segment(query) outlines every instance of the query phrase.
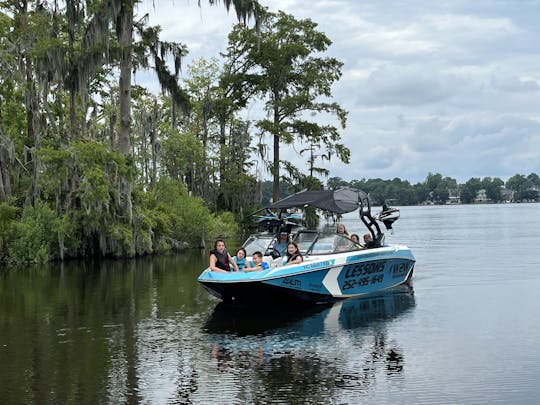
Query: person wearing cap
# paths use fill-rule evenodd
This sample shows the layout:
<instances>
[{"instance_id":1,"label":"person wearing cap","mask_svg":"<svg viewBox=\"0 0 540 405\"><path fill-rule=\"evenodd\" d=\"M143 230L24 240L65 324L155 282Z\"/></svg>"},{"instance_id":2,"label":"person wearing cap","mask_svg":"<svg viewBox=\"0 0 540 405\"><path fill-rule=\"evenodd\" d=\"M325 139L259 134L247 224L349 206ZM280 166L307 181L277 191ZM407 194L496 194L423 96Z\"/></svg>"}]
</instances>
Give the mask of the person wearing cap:
<instances>
[{"instance_id":1,"label":"person wearing cap","mask_svg":"<svg viewBox=\"0 0 540 405\"><path fill-rule=\"evenodd\" d=\"M285 256L287 248L288 242L288 234L285 232L280 232L277 237L277 239L273 246L273 250L278 253L281 257Z\"/></svg>"}]
</instances>

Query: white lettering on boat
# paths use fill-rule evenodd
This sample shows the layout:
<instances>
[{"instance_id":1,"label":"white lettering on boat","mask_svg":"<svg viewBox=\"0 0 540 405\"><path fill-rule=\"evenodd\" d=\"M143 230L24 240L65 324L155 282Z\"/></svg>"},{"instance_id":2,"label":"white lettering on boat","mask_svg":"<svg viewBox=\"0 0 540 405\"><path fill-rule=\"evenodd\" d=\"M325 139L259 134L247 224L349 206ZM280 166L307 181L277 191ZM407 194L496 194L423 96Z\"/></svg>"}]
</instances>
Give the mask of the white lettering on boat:
<instances>
[{"instance_id":1,"label":"white lettering on boat","mask_svg":"<svg viewBox=\"0 0 540 405\"><path fill-rule=\"evenodd\" d=\"M319 268L329 267L333 265L335 261L336 260L327 260L329 261L325 261L308 264L303 265L303 269L305 270L309 270Z\"/></svg>"}]
</instances>

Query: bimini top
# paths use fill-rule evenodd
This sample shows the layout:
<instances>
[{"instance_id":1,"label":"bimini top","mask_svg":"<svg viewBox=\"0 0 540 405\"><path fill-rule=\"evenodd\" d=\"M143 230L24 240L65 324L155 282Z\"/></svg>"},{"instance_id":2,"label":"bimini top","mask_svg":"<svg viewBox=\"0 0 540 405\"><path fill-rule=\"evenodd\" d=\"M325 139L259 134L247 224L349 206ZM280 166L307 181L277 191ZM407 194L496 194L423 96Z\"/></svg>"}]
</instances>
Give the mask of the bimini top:
<instances>
[{"instance_id":1,"label":"bimini top","mask_svg":"<svg viewBox=\"0 0 540 405\"><path fill-rule=\"evenodd\" d=\"M339 214L351 212L362 206L362 201L368 198L367 194L360 190L352 188L341 188L336 190L304 190L289 196L279 201L268 206L269 209L283 209L297 207L302 207L307 205L327 211Z\"/></svg>"}]
</instances>

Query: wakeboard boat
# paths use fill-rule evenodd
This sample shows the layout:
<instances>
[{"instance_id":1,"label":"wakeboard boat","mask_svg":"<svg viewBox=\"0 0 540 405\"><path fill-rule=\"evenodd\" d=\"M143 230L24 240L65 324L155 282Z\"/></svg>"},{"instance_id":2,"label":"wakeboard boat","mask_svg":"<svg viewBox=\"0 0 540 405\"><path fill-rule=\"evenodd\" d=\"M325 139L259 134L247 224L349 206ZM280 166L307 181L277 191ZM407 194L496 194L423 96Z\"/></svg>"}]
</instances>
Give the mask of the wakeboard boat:
<instances>
[{"instance_id":1,"label":"wakeboard boat","mask_svg":"<svg viewBox=\"0 0 540 405\"><path fill-rule=\"evenodd\" d=\"M352 240L346 235L324 229L320 230L296 229L292 238L298 246L303 258L302 263L286 266L284 258L278 255L273 248L276 239L272 233L259 233L250 236L243 245L249 257L256 251L264 252L264 259L270 267L262 271L242 272L214 272L207 268L197 279L208 292L226 302L247 303L283 304L290 302L328 303L351 297L361 296L384 290L406 283L411 279L415 263L415 259L410 249L403 245L389 245L385 243L384 235L372 214L369 196L361 190L350 188L343 188L335 190L305 190L287 197L268 206L267 210L284 210L311 206L323 211L335 214L343 214L359 210L359 218L372 238L372 247L368 248Z\"/></svg>"}]
</instances>

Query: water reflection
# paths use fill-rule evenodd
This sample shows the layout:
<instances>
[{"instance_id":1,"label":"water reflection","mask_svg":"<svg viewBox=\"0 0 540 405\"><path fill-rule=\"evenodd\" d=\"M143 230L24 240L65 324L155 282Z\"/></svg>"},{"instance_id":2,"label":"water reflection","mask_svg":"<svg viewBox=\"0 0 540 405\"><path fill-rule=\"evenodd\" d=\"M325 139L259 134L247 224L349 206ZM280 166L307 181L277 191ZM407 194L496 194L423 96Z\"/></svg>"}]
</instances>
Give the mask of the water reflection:
<instances>
[{"instance_id":1,"label":"water reflection","mask_svg":"<svg viewBox=\"0 0 540 405\"><path fill-rule=\"evenodd\" d=\"M210 334L230 334L239 336L258 335L270 332L283 333L287 329L294 330L304 335L314 336L336 328L349 329L359 328L372 322L395 318L415 305L413 288L409 285L402 285L387 291L365 297L354 298L342 301L329 305L319 305L301 306L294 308L281 307L273 308L268 306L260 307L236 307L223 302L218 303L204 325L203 330Z\"/></svg>"},{"instance_id":2,"label":"water reflection","mask_svg":"<svg viewBox=\"0 0 540 405\"><path fill-rule=\"evenodd\" d=\"M397 343L388 337L388 328L399 318L415 307L414 293L411 286L402 286L392 290L367 297L346 300L329 306L277 309L262 308L250 309L232 307L218 303L202 328L210 344L210 356L223 381L227 381L226 375L234 376L237 385L243 379L238 374L244 373L247 380L241 383L243 392L248 392L254 402L277 401L288 401L294 398L302 398L308 402L339 395L346 391L361 392L373 384L378 373L382 373L389 378L400 376L405 366L405 355Z\"/></svg>"},{"instance_id":3,"label":"water reflection","mask_svg":"<svg viewBox=\"0 0 540 405\"><path fill-rule=\"evenodd\" d=\"M406 356L388 333L389 328L415 304L412 290L400 289L362 299L349 300L330 306L245 310L218 305L195 281L203 262L197 258L163 257L150 260L76 263L55 267L4 273L0 280L0 403L214 403L217 396L225 402L259 403L268 402L294 403L299 398L312 402L371 386L377 373L400 375L406 367ZM205 389L212 381L219 381L219 386L209 390Z\"/></svg>"}]
</instances>

